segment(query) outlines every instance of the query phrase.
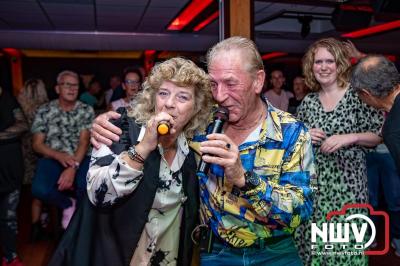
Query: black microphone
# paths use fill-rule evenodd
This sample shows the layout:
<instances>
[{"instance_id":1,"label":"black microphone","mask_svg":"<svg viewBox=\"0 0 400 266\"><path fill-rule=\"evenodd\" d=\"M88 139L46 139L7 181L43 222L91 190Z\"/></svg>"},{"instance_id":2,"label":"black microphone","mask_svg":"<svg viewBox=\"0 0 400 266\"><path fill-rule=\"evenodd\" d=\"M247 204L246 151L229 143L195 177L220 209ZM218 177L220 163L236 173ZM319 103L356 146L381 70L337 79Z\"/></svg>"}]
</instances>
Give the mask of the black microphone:
<instances>
[{"instance_id":1,"label":"black microphone","mask_svg":"<svg viewBox=\"0 0 400 266\"><path fill-rule=\"evenodd\" d=\"M227 108L223 107L218 107L216 111L214 113L213 119L214 121L212 125L210 130L206 133L210 134L217 133L221 133L224 124L228 119L229 115L229 111ZM210 166L210 164L201 160L198 169L198 173L200 172L206 174L208 173Z\"/></svg>"}]
</instances>

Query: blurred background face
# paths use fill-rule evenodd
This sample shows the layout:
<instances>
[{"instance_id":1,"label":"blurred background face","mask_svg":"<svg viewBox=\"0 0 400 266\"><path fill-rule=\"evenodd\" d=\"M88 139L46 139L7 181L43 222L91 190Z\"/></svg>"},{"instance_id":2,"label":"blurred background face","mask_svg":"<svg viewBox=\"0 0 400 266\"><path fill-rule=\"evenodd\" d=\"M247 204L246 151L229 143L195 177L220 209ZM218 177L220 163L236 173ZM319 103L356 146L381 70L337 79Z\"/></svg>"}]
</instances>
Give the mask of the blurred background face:
<instances>
[{"instance_id":1,"label":"blurred background face","mask_svg":"<svg viewBox=\"0 0 400 266\"><path fill-rule=\"evenodd\" d=\"M134 97L136 95L140 88L141 83L140 82L140 78L138 74L136 73L131 72L126 75L122 85L124 90L125 90L127 97L130 98Z\"/></svg>"},{"instance_id":2,"label":"blurred background face","mask_svg":"<svg viewBox=\"0 0 400 266\"><path fill-rule=\"evenodd\" d=\"M94 82L90 85L89 90L92 95L96 95L100 93L101 89L101 84L98 82Z\"/></svg>"},{"instance_id":3,"label":"blurred background face","mask_svg":"<svg viewBox=\"0 0 400 266\"><path fill-rule=\"evenodd\" d=\"M121 81L119 77L115 76L113 76L112 78L111 76L110 82L110 86L113 90L114 89L120 85L121 83Z\"/></svg>"},{"instance_id":4,"label":"blurred background face","mask_svg":"<svg viewBox=\"0 0 400 266\"><path fill-rule=\"evenodd\" d=\"M71 103L76 101L78 96L79 85L79 81L75 77L67 75L65 75L61 78L60 83L58 83L56 87L56 91L59 95L59 99L66 102L70 102Z\"/></svg>"},{"instance_id":5,"label":"blurred background face","mask_svg":"<svg viewBox=\"0 0 400 266\"><path fill-rule=\"evenodd\" d=\"M271 83L274 89L275 88L282 88L284 84L285 80L285 78L282 72L277 70L271 73Z\"/></svg>"},{"instance_id":6,"label":"blurred background face","mask_svg":"<svg viewBox=\"0 0 400 266\"><path fill-rule=\"evenodd\" d=\"M306 92L306 88L305 84L304 79L300 77L296 77L293 81L293 91L295 95L304 94Z\"/></svg>"}]
</instances>

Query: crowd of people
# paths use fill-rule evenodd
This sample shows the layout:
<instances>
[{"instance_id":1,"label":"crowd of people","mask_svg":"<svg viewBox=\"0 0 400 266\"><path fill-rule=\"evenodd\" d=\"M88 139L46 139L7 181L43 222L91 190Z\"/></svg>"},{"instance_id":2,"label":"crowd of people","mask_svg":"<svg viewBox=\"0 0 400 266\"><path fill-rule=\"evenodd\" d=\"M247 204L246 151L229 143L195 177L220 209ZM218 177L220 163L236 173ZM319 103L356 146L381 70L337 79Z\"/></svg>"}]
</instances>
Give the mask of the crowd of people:
<instances>
[{"instance_id":1,"label":"crowd of people","mask_svg":"<svg viewBox=\"0 0 400 266\"><path fill-rule=\"evenodd\" d=\"M142 72L134 68L125 69L121 78L115 75L110 78L110 89L101 94L101 85L95 78L90 82L87 91L79 96L79 75L67 70L58 74L55 90L59 97L49 102L42 82L36 79L27 81L17 101L4 90L0 90L1 121L0 126L1 171L0 226L4 265L22 265L16 250L17 218L16 213L23 174L22 164L25 158L26 180L32 179L32 238L36 241L43 232L40 216L44 205L55 206L62 211L61 226L65 231L48 265L192 265L331 265L368 265L368 257L362 254L351 256L336 255L322 256L311 251L311 223L322 224L330 211L340 210L347 203L368 203L379 208L379 186L381 182L391 219L391 242L396 254L400 256L400 135L399 108L400 76L394 65L383 56L365 56L356 66L351 65L350 56L361 55L351 43L329 38L318 40L307 49L302 62L303 76L294 76L292 93L287 88L284 70L273 68L268 77L255 43L243 37L231 37L214 45L207 53L207 73L190 60L177 57L156 64L145 78ZM159 123L168 123L169 133L165 135L157 131ZM222 131L215 130L216 118L224 121ZM198 164L207 164L210 170L197 172ZM111 110L95 117L94 109ZM20 141L24 133L24 142L22 155ZM344 217L336 217L333 221L344 222ZM351 236L350 243L357 243ZM223 107L224 115L218 114Z\"/></svg>"}]
</instances>

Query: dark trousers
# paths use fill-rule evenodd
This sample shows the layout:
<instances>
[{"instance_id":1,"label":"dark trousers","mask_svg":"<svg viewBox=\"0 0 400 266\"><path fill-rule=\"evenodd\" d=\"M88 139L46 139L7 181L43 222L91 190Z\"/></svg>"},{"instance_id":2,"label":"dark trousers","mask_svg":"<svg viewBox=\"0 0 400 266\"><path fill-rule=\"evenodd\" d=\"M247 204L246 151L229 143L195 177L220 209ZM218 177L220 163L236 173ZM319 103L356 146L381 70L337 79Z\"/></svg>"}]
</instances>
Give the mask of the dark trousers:
<instances>
[{"instance_id":1,"label":"dark trousers","mask_svg":"<svg viewBox=\"0 0 400 266\"><path fill-rule=\"evenodd\" d=\"M5 194L0 194L0 244L5 258L10 261L17 256L16 249L17 227L17 208L19 201L20 191L18 190L13 191L13 192Z\"/></svg>"},{"instance_id":2,"label":"dark trousers","mask_svg":"<svg viewBox=\"0 0 400 266\"><path fill-rule=\"evenodd\" d=\"M395 164L393 159L389 153L371 152L367 154L367 163L368 181L369 197L370 203L375 209L379 204L379 189L381 185L383 189L383 194L389 211L390 219L390 232L392 237L396 238L400 238L400 177L397 172ZM372 216L373 220L377 216Z\"/></svg>"},{"instance_id":3,"label":"dark trousers","mask_svg":"<svg viewBox=\"0 0 400 266\"><path fill-rule=\"evenodd\" d=\"M89 165L89 157L86 156L81 163L79 168L76 173L74 183L74 189L72 193L68 191L59 191L57 183L62 172L65 168L57 161L49 158L42 158L38 160L37 166L32 185L32 195L37 198L49 204L55 205L59 208L64 209L70 207L72 204L70 197L72 196L80 200L86 191L86 176Z\"/></svg>"}]
</instances>

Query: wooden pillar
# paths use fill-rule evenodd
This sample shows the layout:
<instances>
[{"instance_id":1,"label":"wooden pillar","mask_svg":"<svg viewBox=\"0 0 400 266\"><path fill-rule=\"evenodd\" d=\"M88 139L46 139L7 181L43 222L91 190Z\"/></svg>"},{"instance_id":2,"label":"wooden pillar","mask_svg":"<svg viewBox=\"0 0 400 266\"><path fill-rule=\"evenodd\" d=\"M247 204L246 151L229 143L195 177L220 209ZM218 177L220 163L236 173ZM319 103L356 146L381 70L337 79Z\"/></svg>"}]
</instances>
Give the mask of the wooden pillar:
<instances>
[{"instance_id":1,"label":"wooden pillar","mask_svg":"<svg viewBox=\"0 0 400 266\"><path fill-rule=\"evenodd\" d=\"M17 49L11 48L4 48L3 50L7 55L8 58L10 62L11 71L12 79L12 88L14 96L18 95L23 86L22 66L21 59L21 53Z\"/></svg>"},{"instance_id":2,"label":"wooden pillar","mask_svg":"<svg viewBox=\"0 0 400 266\"><path fill-rule=\"evenodd\" d=\"M220 27L223 27L223 35L225 39L232 36L240 36L252 39L254 38L254 21L253 17L254 9L254 0L220 0L220 9L223 9L223 15L220 11L220 16L224 23L220 23Z\"/></svg>"}]
</instances>

